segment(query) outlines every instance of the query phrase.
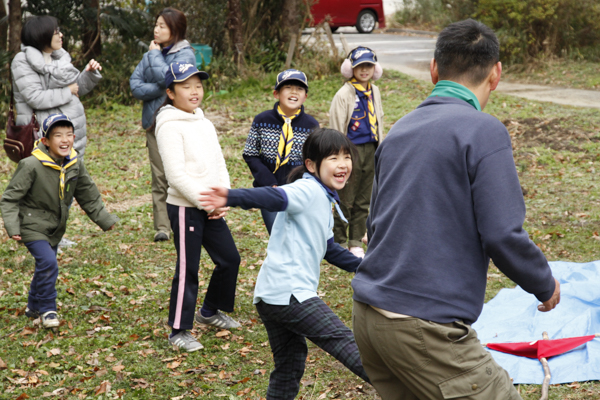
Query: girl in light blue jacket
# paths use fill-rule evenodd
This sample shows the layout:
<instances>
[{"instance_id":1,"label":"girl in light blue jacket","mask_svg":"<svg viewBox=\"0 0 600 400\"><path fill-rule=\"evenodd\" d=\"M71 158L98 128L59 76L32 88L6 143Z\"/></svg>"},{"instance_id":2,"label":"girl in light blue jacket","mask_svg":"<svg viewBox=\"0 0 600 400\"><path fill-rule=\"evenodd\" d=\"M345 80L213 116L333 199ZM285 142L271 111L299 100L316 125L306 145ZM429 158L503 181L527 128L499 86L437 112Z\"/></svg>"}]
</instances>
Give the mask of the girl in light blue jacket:
<instances>
[{"instance_id":1,"label":"girl in light blue jacket","mask_svg":"<svg viewBox=\"0 0 600 400\"><path fill-rule=\"evenodd\" d=\"M353 334L318 295L317 289L319 281L320 265L323 259L349 272L355 272L362 260L333 241L333 226L332 203L339 212L337 190L344 187L352 171L354 145L344 134L331 129L316 129L307 139L303 147L304 164L291 172L290 179L292 183L278 187L263 187L251 189L239 189L213 188L213 191L201 193L200 204L208 210L228 206L238 206L245 209L259 208L277 212L268 245L266 258L257 277L254 295L254 303L267 331L273 355L275 367L270 377L266 399L294 399L298 393L300 381L304 372L307 353L306 337L340 361L355 374L368 382Z\"/></svg>"},{"instance_id":2,"label":"girl in light blue jacket","mask_svg":"<svg viewBox=\"0 0 600 400\"><path fill-rule=\"evenodd\" d=\"M171 8L165 8L156 18L154 33L154 40L150 43L148 52L143 57L130 78L130 86L134 97L143 101L142 125L144 129L149 129L152 125L155 113L165 100L166 96L165 76L169 65L176 62L195 65L196 61L193 49L185 38L187 23L185 15L181 11ZM168 187L154 132L148 130L146 136L152 175L152 193L155 235L153 240L157 241L168 240L170 236L170 222L167 214L166 201Z\"/></svg>"}]
</instances>

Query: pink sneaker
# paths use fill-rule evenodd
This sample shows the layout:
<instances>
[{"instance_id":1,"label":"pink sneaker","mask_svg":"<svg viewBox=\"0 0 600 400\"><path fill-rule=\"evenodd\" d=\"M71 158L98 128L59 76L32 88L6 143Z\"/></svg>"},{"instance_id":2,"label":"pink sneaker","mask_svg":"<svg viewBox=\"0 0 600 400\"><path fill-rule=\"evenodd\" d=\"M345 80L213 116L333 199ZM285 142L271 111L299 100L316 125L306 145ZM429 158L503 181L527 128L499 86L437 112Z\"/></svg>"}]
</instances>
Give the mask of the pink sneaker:
<instances>
[{"instance_id":1,"label":"pink sneaker","mask_svg":"<svg viewBox=\"0 0 600 400\"><path fill-rule=\"evenodd\" d=\"M351 253L357 257L362 258L364 258L365 254L365 253L362 247L350 247L349 250Z\"/></svg>"}]
</instances>

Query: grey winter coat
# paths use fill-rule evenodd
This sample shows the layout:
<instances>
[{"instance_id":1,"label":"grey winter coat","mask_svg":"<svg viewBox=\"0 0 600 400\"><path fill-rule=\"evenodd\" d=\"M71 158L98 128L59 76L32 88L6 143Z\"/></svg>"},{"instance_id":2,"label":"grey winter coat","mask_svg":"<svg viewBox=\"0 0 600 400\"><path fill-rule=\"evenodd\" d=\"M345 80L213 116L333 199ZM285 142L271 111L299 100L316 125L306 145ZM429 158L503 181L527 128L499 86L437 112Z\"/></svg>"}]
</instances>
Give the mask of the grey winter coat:
<instances>
[{"instance_id":1,"label":"grey winter coat","mask_svg":"<svg viewBox=\"0 0 600 400\"><path fill-rule=\"evenodd\" d=\"M144 54L142 59L135 69L130 78L130 86L133 96L138 99L143 101L142 125L145 130L152 125L155 111L160 107L166 98L165 75L170 64L175 62L196 64L195 54L188 41L184 40L174 44L172 48L168 51L166 56L159 50L151 50Z\"/></svg>"},{"instance_id":2,"label":"grey winter coat","mask_svg":"<svg viewBox=\"0 0 600 400\"><path fill-rule=\"evenodd\" d=\"M16 113L16 125L25 125L29 123L32 113L36 112L36 117L41 126L45 118L54 113L62 113L68 116L74 124L74 130L75 138L74 147L81 157L84 153L87 140L86 135L86 118L83 106L80 101L78 96L84 96L92 90L102 77L98 71L78 71L71 63L71 56L63 49L54 51L51 56L52 60L51 64L46 64L42 52L33 47L22 46L22 50L13 59L11 66ZM73 95L68 86L73 83L77 83L79 87L77 96Z\"/></svg>"}]
</instances>

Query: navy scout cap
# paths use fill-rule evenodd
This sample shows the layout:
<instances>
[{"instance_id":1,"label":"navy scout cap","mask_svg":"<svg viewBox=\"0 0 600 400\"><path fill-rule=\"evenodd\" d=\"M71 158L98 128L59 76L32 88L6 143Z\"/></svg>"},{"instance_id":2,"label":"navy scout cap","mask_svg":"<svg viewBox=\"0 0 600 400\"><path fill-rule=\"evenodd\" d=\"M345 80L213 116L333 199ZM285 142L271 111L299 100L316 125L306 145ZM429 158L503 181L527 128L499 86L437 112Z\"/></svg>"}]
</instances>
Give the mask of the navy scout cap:
<instances>
[{"instance_id":1,"label":"navy scout cap","mask_svg":"<svg viewBox=\"0 0 600 400\"><path fill-rule=\"evenodd\" d=\"M285 82L293 81L297 81L303 84L308 89L308 83L306 75L302 72L298 70L294 69L288 69L278 74L274 90L278 90Z\"/></svg>"},{"instance_id":2,"label":"navy scout cap","mask_svg":"<svg viewBox=\"0 0 600 400\"><path fill-rule=\"evenodd\" d=\"M198 75L201 80L205 80L209 78L209 74L203 71L199 71L193 64L189 63L181 63L178 62L170 64L167 72L165 76L165 84L168 88L173 82L177 83L182 82L194 75Z\"/></svg>"},{"instance_id":3,"label":"navy scout cap","mask_svg":"<svg viewBox=\"0 0 600 400\"><path fill-rule=\"evenodd\" d=\"M69 117L64 114L58 113L49 115L43 122L42 125L42 136L47 137L48 132L51 130L52 126L61 121L66 121L71 127L75 127Z\"/></svg>"},{"instance_id":4,"label":"navy scout cap","mask_svg":"<svg viewBox=\"0 0 600 400\"><path fill-rule=\"evenodd\" d=\"M359 46L353 50L348 57L352 63L352 69L358 65L365 63L369 63L373 64L377 63L377 57L373 51L367 47Z\"/></svg>"}]
</instances>

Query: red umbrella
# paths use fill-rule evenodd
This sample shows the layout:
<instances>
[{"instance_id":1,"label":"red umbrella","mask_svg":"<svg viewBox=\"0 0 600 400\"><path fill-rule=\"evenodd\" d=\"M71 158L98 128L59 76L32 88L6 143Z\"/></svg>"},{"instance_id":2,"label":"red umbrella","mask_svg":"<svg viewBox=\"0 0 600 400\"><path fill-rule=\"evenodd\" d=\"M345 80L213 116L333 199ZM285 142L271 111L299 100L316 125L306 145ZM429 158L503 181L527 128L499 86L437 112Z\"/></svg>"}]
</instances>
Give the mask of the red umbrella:
<instances>
[{"instance_id":1,"label":"red umbrella","mask_svg":"<svg viewBox=\"0 0 600 400\"><path fill-rule=\"evenodd\" d=\"M577 337L548 340L541 340L530 342L502 343L488 343L487 347L494 350L510 354L536 359L547 358L565 353L585 343L594 339L595 335L588 335Z\"/></svg>"},{"instance_id":2,"label":"red umbrella","mask_svg":"<svg viewBox=\"0 0 600 400\"><path fill-rule=\"evenodd\" d=\"M540 360L542 364L545 374L544 380L542 386L542 394L540 400L548 400L548 391L551 375L547 360L547 358L565 353L591 340L600 335L591 335L576 337L550 340L548 336L547 332L543 332L543 340L530 342L500 343L489 343L485 345L489 348L498 351L506 353Z\"/></svg>"}]
</instances>

